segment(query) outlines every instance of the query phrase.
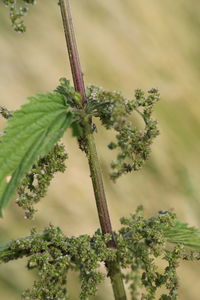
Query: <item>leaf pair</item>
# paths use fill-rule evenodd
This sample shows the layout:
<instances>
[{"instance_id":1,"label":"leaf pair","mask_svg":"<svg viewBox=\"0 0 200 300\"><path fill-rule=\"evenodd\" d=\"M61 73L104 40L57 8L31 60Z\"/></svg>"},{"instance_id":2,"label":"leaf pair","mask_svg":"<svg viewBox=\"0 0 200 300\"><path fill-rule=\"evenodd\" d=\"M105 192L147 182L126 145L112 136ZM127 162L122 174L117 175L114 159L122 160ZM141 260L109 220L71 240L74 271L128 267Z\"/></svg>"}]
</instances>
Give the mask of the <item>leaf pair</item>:
<instances>
[{"instance_id":1,"label":"leaf pair","mask_svg":"<svg viewBox=\"0 0 200 300\"><path fill-rule=\"evenodd\" d=\"M48 153L53 146L63 135L66 130L73 122L73 114L69 111L69 107L66 103L64 96L58 93L50 93L48 94L40 94L34 97L29 98L30 102L22 106L20 110L16 111L9 120L4 134L0 139L0 216L2 216L2 209L6 207L26 173L30 170L35 161L41 156L43 156Z\"/></svg>"}]
</instances>

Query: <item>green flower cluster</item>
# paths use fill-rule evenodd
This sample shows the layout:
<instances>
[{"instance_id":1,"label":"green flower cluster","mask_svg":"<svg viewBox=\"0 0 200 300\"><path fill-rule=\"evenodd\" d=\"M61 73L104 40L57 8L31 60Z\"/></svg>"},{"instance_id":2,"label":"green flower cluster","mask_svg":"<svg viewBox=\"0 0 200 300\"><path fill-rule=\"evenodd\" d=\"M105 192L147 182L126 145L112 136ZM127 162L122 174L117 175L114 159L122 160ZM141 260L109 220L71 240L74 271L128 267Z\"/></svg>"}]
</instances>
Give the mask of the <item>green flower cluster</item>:
<instances>
[{"instance_id":1,"label":"green flower cluster","mask_svg":"<svg viewBox=\"0 0 200 300\"><path fill-rule=\"evenodd\" d=\"M66 279L67 273L71 265L70 258L68 255L63 255L63 249L67 247L66 243L64 244L65 239L61 231L57 228L50 226L48 229L48 235L45 231L42 238L33 231L31 236L28 240L22 241L18 240L11 244L11 249L25 249L30 257L28 260L27 266L28 270L37 269L38 271L39 280L35 281L32 288L25 291L22 296L22 299L58 299L62 300L67 299L66 294Z\"/></svg>"},{"instance_id":2,"label":"green flower cluster","mask_svg":"<svg viewBox=\"0 0 200 300\"><path fill-rule=\"evenodd\" d=\"M47 189L56 172L64 172L66 168L65 161L68 157L63 144L56 144L50 152L45 156L39 159L36 164L34 164L30 172L26 175L21 184L18 188L17 192L18 192L17 204L25 210L25 217L29 219L33 218L33 216L36 211L33 206L36 203L43 197L46 195Z\"/></svg>"},{"instance_id":3,"label":"green flower cluster","mask_svg":"<svg viewBox=\"0 0 200 300\"><path fill-rule=\"evenodd\" d=\"M26 28L24 24L23 18L26 13L27 13L28 9L28 5L32 5L36 3L36 0L2 0L5 5L8 6L10 14L10 19L13 27L15 31L22 33L25 32Z\"/></svg>"},{"instance_id":4,"label":"green flower cluster","mask_svg":"<svg viewBox=\"0 0 200 300\"><path fill-rule=\"evenodd\" d=\"M80 299L85 300L96 294L99 283L103 280L105 276L99 269L101 263L109 264L117 261L124 270L124 278L130 289L131 299L134 300L144 299L149 300L157 299L162 300L176 300L178 296L178 280L176 270L179 264L180 260L200 260L200 253L190 252L185 248L183 244L179 244L174 241L175 245L168 245L169 242L167 237L170 232L176 230L177 220L175 214L169 212L161 213L157 216L147 219L144 218L142 209L140 206L134 215L129 218L121 218L122 228L114 235L117 243L117 249L109 248L108 244L111 239L110 235L102 235L99 229L93 236L83 235L76 237L66 237L58 227L49 226L42 234L38 234L33 230L32 235L26 238L14 241L0 249L0 262L7 262L25 256L29 257L27 265L28 269L38 269L38 278L31 289L26 290L23 294L24 299L52 300L57 299L65 300L71 298L67 291L67 275L70 270L76 270L80 274L81 288ZM162 271L157 263L161 260L165 261L165 266ZM158 290L164 286L165 294L158 296Z\"/></svg>"},{"instance_id":5,"label":"green flower cluster","mask_svg":"<svg viewBox=\"0 0 200 300\"><path fill-rule=\"evenodd\" d=\"M28 260L27 266L29 270L37 269L39 277L31 289L27 289L23 294L23 299L33 299L44 300L48 299L53 300L58 299L62 300L66 299L70 299L66 289L67 279L67 274L69 270L75 270L80 273L81 289L80 299L88 299L88 297L96 294L98 284L104 279L104 275L98 270L100 262L104 262L106 260L113 260L116 256L113 250L107 248L107 243L110 239L109 235L102 236L99 230L96 232L93 237L86 235L68 238L64 236L60 229L52 226L49 226L41 236L35 232L33 232L31 237L24 239L13 241L9 246L8 252L13 253L13 255L7 254L4 258L4 262L24 256L31 256Z\"/></svg>"},{"instance_id":6,"label":"green flower cluster","mask_svg":"<svg viewBox=\"0 0 200 300\"><path fill-rule=\"evenodd\" d=\"M135 214L128 219L124 218L121 219L122 227L117 238L119 260L123 268L129 268L129 272L124 277L129 286L132 298L130 299L135 300L143 299L150 300L155 299L157 295L156 292L162 286L169 291L159 297L160 300L169 299L173 300L177 299L178 280L176 270L179 264L180 259L182 259L184 255L184 248L181 244L176 246L170 250L166 246L167 239L165 233L167 230L174 227L176 223L176 216L171 212L144 220L142 209L140 206ZM157 258L164 260L166 265L165 269L162 272L157 264Z\"/></svg>"},{"instance_id":7,"label":"green flower cluster","mask_svg":"<svg viewBox=\"0 0 200 300\"><path fill-rule=\"evenodd\" d=\"M90 123L89 131L93 131L92 122L91 120L92 116L99 117L103 125L108 129L114 129L116 132L116 140L107 146L111 149L117 149L118 151L117 159L111 163L112 170L111 177L114 181L123 174L130 172L133 170L138 170L143 166L144 161L148 159L150 152L150 147L154 139L158 134L157 121L152 119L152 114L155 103L159 100L159 92L155 89L151 89L146 97L141 90L135 90L135 99L131 100L128 100L123 97L120 92L112 92L106 91L101 88L93 86L89 86L87 90L87 104L82 107L80 94L76 93L70 85L69 81L64 78L60 78L60 84L55 91L65 96L67 102L71 107L73 114L76 115L76 121L71 125L75 136L78 136L78 139L81 149L85 150L84 143L84 138L82 130L82 123L85 119L87 123ZM137 128L136 123L132 122L131 115L135 110L142 118L144 122L144 126L143 130Z\"/></svg>"},{"instance_id":8,"label":"green flower cluster","mask_svg":"<svg viewBox=\"0 0 200 300\"><path fill-rule=\"evenodd\" d=\"M63 77L59 79L59 86L56 87L55 92L56 92L64 96L66 100L66 103L72 108L81 108L82 104L81 100L82 98L82 96L78 93L75 91L74 86L73 88L70 84L70 81Z\"/></svg>"},{"instance_id":9,"label":"green flower cluster","mask_svg":"<svg viewBox=\"0 0 200 300\"><path fill-rule=\"evenodd\" d=\"M106 127L106 129L114 129L116 132L116 140L108 145L109 149L117 149L119 152L116 160L112 162L111 167L113 170L110 177L114 180L124 174L130 172L133 170L139 170L143 165L145 160L148 159L150 151L150 145L152 144L153 140L158 134L157 122L152 119L152 114L154 105L159 99L159 92L155 89L151 89L146 97L140 89L135 91L135 100L128 100L123 97L120 92L110 92L94 86L90 86L88 89L88 105L91 105L93 111L93 115L100 118L102 125ZM138 129L133 122L131 118L131 113L135 111L142 117L145 125L143 130Z\"/></svg>"}]
</instances>

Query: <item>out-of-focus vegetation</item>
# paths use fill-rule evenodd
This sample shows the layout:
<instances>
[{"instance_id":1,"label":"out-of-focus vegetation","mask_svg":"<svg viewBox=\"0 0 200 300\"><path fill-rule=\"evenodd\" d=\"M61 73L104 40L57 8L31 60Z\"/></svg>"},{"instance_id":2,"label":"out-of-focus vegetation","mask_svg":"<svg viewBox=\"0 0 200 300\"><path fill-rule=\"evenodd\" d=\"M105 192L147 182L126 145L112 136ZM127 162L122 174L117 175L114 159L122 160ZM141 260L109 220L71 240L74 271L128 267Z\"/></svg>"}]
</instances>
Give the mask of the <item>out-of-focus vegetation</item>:
<instances>
[{"instance_id":1,"label":"out-of-focus vegetation","mask_svg":"<svg viewBox=\"0 0 200 300\"><path fill-rule=\"evenodd\" d=\"M160 125L160 135L153 146L151 158L142 171L127 175L114 184L109 179L109 163L113 156L106 146L110 140L112 134L99 128L96 138L103 169L110 210L114 228L119 228L119 217L128 215L140 204L144 205L147 216L156 214L158 210L172 208L177 212L179 219L200 227L200 174L199 170L200 126L199 80L200 74L199 38L200 22L200 2L196 0L167 1L113 0L108 1L104 0L74 0L72 4L75 26L86 83L100 85L107 89L121 90L125 96L132 97L135 88L149 89L156 86L160 91L162 100L158 105L155 113ZM36 93L50 91L58 85L58 78L63 76L71 78L60 15L56 1L43 0L38 2L31 10L26 20L27 31L24 35L16 34L9 25L6 8L0 2L0 29L1 33L0 62L0 103L12 111L25 102L27 97ZM39 211L34 221L23 220L23 213L14 203L7 210L0 226L0 245L13 238L29 234L30 228L36 225L41 230L50 222L61 227L66 235L75 235L86 233L92 233L99 227L87 163L84 155L78 148L74 139L69 132L64 139L69 156L66 174L58 174L52 183L47 196L37 207ZM0 267L0 281L1 299L20 299L21 290L31 285L34 276L24 268L26 261L17 261ZM183 263L179 269L180 283L180 299L199 300L199 289L196 283L200 273L200 266L196 263ZM109 280L100 289L95 299L113 299ZM78 287L74 288L75 275L71 274L71 299L78 299ZM4 120L0 119L0 127L4 127Z\"/></svg>"}]
</instances>

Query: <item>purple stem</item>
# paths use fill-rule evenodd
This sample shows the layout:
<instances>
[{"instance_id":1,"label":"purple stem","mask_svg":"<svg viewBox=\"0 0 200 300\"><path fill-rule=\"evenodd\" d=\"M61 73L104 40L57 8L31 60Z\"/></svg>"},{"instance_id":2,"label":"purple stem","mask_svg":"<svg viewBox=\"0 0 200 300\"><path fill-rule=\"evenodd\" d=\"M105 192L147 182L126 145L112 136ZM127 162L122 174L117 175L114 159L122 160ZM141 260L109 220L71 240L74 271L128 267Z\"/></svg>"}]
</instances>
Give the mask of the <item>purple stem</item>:
<instances>
[{"instance_id":1,"label":"purple stem","mask_svg":"<svg viewBox=\"0 0 200 300\"><path fill-rule=\"evenodd\" d=\"M61 13L63 22L64 30L66 41L68 52L71 67L73 80L75 89L78 92L82 95L82 102L84 105L87 101L84 83L82 70L81 69L80 61L78 52L77 47L74 31L73 23L71 14L70 5L68 0L60 0L59 3L61 9Z\"/></svg>"}]
</instances>

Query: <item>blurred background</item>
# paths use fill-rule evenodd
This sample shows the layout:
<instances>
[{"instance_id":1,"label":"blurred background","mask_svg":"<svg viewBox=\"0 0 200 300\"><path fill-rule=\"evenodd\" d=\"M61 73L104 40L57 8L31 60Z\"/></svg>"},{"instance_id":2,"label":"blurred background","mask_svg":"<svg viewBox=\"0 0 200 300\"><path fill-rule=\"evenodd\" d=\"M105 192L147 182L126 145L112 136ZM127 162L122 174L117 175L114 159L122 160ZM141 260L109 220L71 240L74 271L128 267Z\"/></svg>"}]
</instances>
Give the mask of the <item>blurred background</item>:
<instances>
[{"instance_id":1,"label":"blurred background","mask_svg":"<svg viewBox=\"0 0 200 300\"><path fill-rule=\"evenodd\" d=\"M159 121L160 134L153 145L151 158L142 170L120 178L116 185L109 180L109 164L113 155L106 147L111 138L111 133L99 128L96 137L97 145L103 171L106 191L114 229L119 229L121 216L128 216L142 203L147 217L154 215L161 209L174 209L180 219L200 228L200 149L200 104L199 100L200 56L200 2L196 0L165 1L117 0L73 0L72 9L83 71L86 83L98 85L110 90L120 90L127 97L132 97L136 88L147 90L153 87L160 89L161 100L156 107L155 116ZM42 0L30 9L29 15L25 20L27 31L24 35L15 33L10 26L7 9L0 2L0 104L12 110L27 102L27 96L54 90L60 77L71 78L59 8L56 1ZM14 203L6 210L4 218L0 222L0 245L12 239L29 235L31 227L36 226L40 232L51 222L62 229L66 235L92 234L99 226L86 157L78 148L76 142L68 132L63 139L69 156L66 173L56 175L45 198L37 205L38 212L34 221L28 221L23 218L23 211ZM20 300L22 291L31 285L35 275L25 269L26 260L20 260L0 266L0 299ZM179 268L180 286L180 300L199 300L199 289L200 263L182 263ZM110 282L106 278L94 300L113 299ZM79 299L76 275L71 274L69 279L71 299ZM1 131L6 123L1 117L0 122Z\"/></svg>"}]
</instances>

